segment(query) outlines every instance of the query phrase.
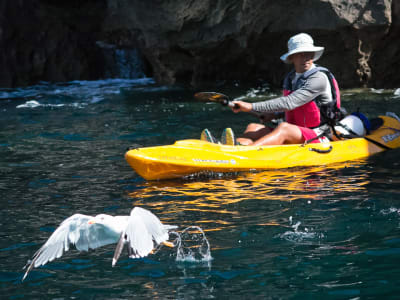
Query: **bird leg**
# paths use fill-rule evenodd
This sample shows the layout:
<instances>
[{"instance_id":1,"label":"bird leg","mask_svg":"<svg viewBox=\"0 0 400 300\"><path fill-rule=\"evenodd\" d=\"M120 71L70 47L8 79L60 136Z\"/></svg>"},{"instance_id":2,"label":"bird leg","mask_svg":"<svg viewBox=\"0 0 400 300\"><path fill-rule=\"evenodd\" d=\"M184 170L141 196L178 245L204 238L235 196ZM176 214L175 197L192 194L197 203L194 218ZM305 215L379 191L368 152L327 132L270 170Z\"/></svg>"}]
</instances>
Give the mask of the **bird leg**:
<instances>
[{"instance_id":1,"label":"bird leg","mask_svg":"<svg viewBox=\"0 0 400 300\"><path fill-rule=\"evenodd\" d=\"M153 254L152 255L156 253L160 250L161 246L162 243L163 244L163 245L173 248L175 246L172 242L164 241L162 242L161 241L161 244L158 245L157 246L157 247L152 250L151 251L149 254Z\"/></svg>"},{"instance_id":2,"label":"bird leg","mask_svg":"<svg viewBox=\"0 0 400 300\"><path fill-rule=\"evenodd\" d=\"M174 244L173 243L168 241L166 241L162 242L163 245L173 248L174 246Z\"/></svg>"}]
</instances>

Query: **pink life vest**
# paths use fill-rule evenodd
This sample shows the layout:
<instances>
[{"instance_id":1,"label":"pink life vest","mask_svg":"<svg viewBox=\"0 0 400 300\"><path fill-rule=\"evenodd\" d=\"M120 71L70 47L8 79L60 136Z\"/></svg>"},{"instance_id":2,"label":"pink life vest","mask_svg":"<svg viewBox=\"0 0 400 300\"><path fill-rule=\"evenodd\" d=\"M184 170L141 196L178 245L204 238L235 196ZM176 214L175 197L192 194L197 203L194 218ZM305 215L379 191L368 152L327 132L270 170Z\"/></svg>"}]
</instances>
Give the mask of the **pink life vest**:
<instances>
[{"instance_id":1,"label":"pink life vest","mask_svg":"<svg viewBox=\"0 0 400 300\"><path fill-rule=\"evenodd\" d=\"M290 94L294 91L302 87L309 76L319 71L325 72L329 80L331 88L333 101L327 105L322 105L319 101L318 97L303 105L285 113L285 118L287 122L298 126L310 128L314 128L326 123L333 125L340 115L340 108L341 104L339 87L337 82L332 73L328 69L318 66L302 74L297 81L294 87L292 87L292 75L296 72L293 70L285 77L283 89L283 95L286 96Z\"/></svg>"}]
</instances>

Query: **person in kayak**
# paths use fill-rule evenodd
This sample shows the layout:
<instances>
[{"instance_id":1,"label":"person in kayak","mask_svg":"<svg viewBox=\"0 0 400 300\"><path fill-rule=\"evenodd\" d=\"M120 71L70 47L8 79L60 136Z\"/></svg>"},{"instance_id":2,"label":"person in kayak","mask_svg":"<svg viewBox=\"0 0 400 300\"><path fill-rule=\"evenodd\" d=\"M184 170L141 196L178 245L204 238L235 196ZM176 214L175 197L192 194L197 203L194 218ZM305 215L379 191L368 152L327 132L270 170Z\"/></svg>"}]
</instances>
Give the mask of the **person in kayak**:
<instances>
[{"instance_id":1,"label":"person in kayak","mask_svg":"<svg viewBox=\"0 0 400 300\"><path fill-rule=\"evenodd\" d=\"M322 138L317 137L329 128L329 119L340 110L340 95L337 83L332 74L326 69L315 65L314 62L320 58L325 48L314 46L314 42L311 36L305 33L300 33L290 38L288 42L288 52L280 57L283 62L294 65L294 70L287 75L284 81L284 96L257 103L251 103L243 101L232 101L235 105L232 109L235 113L253 111L264 115L264 122L276 118L278 114L285 113L285 122L281 123L273 130L262 124L250 123L241 137L236 140L239 145L272 145L304 143L306 141L321 142ZM232 135L231 130L227 132Z\"/></svg>"}]
</instances>

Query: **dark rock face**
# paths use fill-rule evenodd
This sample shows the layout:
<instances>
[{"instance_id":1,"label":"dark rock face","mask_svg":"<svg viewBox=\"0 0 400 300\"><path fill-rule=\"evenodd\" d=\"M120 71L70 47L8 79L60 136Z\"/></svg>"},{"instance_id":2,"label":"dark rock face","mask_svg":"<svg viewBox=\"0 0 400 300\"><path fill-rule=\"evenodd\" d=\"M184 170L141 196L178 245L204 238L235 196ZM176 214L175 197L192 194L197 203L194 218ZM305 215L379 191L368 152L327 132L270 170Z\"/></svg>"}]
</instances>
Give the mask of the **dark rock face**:
<instances>
[{"instance_id":1,"label":"dark rock face","mask_svg":"<svg viewBox=\"0 0 400 300\"><path fill-rule=\"evenodd\" d=\"M187 80L195 86L222 80L253 81L259 79L278 85L290 67L280 61L279 56L286 52L286 44L289 37L300 32L306 32L312 35L316 45L325 46L325 53L318 63L331 69L342 87L372 86L377 87L399 87L400 77L397 71L400 63L400 46L398 42L400 30L400 3L394 0L301 0L297 1L287 0L264 1L254 0L146 0L84 0L78 1L34 0L2 1L0 8L0 65L2 72L0 76L0 86L13 86L27 84L40 80L62 81L76 79L94 79L104 77L104 52L99 45L112 45L119 48L139 48L149 66L147 73L160 82L170 84Z\"/></svg>"},{"instance_id":2,"label":"dark rock face","mask_svg":"<svg viewBox=\"0 0 400 300\"><path fill-rule=\"evenodd\" d=\"M0 86L6 87L32 84L42 80L47 81L63 81L75 79L96 79L103 73L101 61L102 59L101 52L95 43L100 31L106 8L105 2L84 0L59 1L53 0L42 1L36 0L21 0L11 1L0 1Z\"/></svg>"}]
</instances>

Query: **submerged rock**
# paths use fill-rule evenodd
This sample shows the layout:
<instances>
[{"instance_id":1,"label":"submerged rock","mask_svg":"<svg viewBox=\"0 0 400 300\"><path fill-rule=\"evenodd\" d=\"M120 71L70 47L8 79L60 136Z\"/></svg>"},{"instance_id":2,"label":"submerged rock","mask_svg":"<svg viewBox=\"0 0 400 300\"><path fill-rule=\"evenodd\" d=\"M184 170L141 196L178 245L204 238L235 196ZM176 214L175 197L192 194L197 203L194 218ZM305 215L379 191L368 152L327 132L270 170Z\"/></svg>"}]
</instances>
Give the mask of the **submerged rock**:
<instances>
[{"instance_id":1,"label":"submerged rock","mask_svg":"<svg viewBox=\"0 0 400 300\"><path fill-rule=\"evenodd\" d=\"M374 86L379 87L397 87L400 77L397 72L400 62L400 44L396 42L399 32L400 5L398 1L384 0L304 0L295 5L289 0L262 1L254 0L192 0L172 1L150 0L146 1L134 0L96 0L68 1L34 0L30 1L3 1L0 5L0 13L3 17L0 22L0 65L3 71L0 77L0 86L30 84L38 80L59 81L77 79L95 79L113 73L106 69L107 61L104 45L126 50L138 48L144 60L144 72L162 83L170 84L185 81L197 86L211 82L230 80L254 81L260 78L279 86L288 67L279 60L279 56L286 52L286 44L289 37L299 32L306 32L312 35L317 45L325 46L326 50L319 63L331 69L342 87Z\"/></svg>"}]
</instances>

